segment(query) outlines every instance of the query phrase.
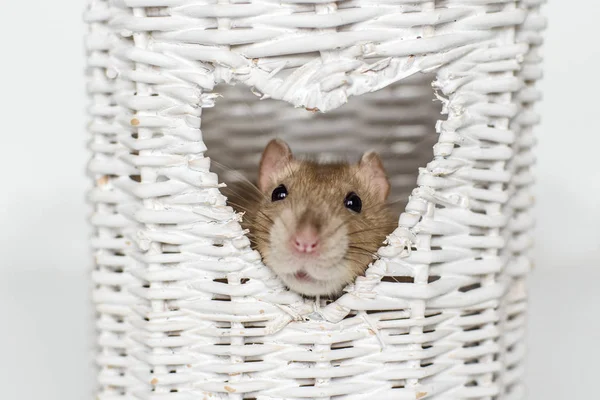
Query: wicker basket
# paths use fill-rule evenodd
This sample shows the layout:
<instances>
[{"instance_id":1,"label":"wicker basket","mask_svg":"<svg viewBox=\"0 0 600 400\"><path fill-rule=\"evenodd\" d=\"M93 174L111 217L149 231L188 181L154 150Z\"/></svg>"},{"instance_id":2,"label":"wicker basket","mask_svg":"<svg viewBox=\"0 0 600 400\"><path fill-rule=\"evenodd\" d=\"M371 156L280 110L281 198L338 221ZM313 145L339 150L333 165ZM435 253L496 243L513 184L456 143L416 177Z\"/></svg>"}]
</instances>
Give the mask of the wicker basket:
<instances>
[{"instance_id":1,"label":"wicker basket","mask_svg":"<svg viewBox=\"0 0 600 400\"><path fill-rule=\"evenodd\" d=\"M540 96L534 85L541 75L539 50L545 21L539 10L542 0L350 0L346 1L294 0L197 1L191 0L92 0L86 13L90 115L90 174L96 182L88 197L93 204L94 297L97 315L98 399L196 400L203 399L515 399L525 397L522 383L526 302L525 277L530 268L532 129L539 119L531 109ZM316 302L289 292L249 246L235 214L226 204L218 185L229 177L215 174L208 156L243 174L251 174L266 142L275 135L288 140L295 151L320 154L325 157L356 156L371 147L382 152L397 199L405 198L398 226L366 272L334 302Z\"/></svg>"}]
</instances>

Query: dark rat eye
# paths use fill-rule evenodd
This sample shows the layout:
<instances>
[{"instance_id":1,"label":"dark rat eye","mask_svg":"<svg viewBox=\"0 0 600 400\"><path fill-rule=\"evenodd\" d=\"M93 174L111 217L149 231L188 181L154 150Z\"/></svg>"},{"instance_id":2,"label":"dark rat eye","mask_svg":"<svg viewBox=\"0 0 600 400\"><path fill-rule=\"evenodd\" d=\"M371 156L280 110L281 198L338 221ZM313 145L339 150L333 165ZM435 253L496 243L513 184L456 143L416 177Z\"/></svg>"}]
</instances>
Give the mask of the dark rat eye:
<instances>
[{"instance_id":1,"label":"dark rat eye","mask_svg":"<svg viewBox=\"0 0 600 400\"><path fill-rule=\"evenodd\" d=\"M349 209L359 214L362 208L362 202L360 198L356 193L352 192L351 192L349 193L348 193L344 200L344 206Z\"/></svg>"},{"instance_id":2,"label":"dark rat eye","mask_svg":"<svg viewBox=\"0 0 600 400\"><path fill-rule=\"evenodd\" d=\"M272 202L282 200L286 198L288 194L286 187L282 184L273 190L271 200L272 198Z\"/></svg>"}]
</instances>

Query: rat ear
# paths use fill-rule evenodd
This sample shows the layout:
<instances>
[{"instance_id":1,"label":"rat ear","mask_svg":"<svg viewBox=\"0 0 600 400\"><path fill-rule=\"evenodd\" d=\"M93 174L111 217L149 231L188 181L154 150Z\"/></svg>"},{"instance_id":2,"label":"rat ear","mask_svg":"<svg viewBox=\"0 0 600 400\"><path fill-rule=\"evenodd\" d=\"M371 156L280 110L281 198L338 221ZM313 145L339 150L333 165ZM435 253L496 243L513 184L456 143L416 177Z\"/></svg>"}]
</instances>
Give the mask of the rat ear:
<instances>
[{"instance_id":1,"label":"rat ear","mask_svg":"<svg viewBox=\"0 0 600 400\"><path fill-rule=\"evenodd\" d=\"M390 185L380 157L376 152L370 151L362 155L362 157L358 166L359 174L371 188L375 190L377 195L381 201L385 201L389 195L390 189Z\"/></svg>"},{"instance_id":2,"label":"rat ear","mask_svg":"<svg viewBox=\"0 0 600 400\"><path fill-rule=\"evenodd\" d=\"M259 168L258 186L261 191L265 192L266 190L272 182L274 175L287 163L292 160L293 157L290 148L285 141L278 139L272 139L267 145L262 155Z\"/></svg>"}]
</instances>

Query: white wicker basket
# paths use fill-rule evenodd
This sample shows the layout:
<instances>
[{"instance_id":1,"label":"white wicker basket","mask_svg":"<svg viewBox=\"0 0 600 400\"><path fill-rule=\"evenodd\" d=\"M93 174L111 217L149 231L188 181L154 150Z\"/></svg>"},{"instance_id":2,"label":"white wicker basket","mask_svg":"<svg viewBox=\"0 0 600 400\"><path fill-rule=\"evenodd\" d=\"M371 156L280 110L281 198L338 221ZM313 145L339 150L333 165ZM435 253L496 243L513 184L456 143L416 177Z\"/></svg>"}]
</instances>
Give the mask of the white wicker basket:
<instances>
[{"instance_id":1,"label":"white wicker basket","mask_svg":"<svg viewBox=\"0 0 600 400\"><path fill-rule=\"evenodd\" d=\"M531 109L540 96L533 84L541 75L538 50L545 21L538 10L543 0L352 0L336 2L317 0L91 0L86 14L91 130L89 170L96 184L91 191L97 331L98 398L163 400L231 399L513 399L525 397L522 383L526 297L524 279L530 267L532 128L539 118ZM409 197L398 227L378 253L379 259L336 302L318 304L287 291L251 248L232 210L226 206L207 155L247 175L255 167L263 145L276 135L287 139L295 151L354 155L373 147L382 152L397 197ZM436 123L441 111L448 116Z\"/></svg>"}]
</instances>

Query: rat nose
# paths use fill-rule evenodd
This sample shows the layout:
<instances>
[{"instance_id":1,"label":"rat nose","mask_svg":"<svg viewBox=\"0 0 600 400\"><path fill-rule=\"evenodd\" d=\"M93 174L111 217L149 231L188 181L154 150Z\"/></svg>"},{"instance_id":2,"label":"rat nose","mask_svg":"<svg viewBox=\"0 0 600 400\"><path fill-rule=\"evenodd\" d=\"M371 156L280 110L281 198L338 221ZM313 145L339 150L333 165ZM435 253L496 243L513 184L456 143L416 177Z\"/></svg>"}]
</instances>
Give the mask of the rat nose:
<instances>
[{"instance_id":1,"label":"rat nose","mask_svg":"<svg viewBox=\"0 0 600 400\"><path fill-rule=\"evenodd\" d=\"M295 249L299 252L304 253L309 253L314 252L317 248L319 243L318 232L314 227L310 226L306 226L299 229L296 233L291 239L292 244Z\"/></svg>"}]
</instances>

